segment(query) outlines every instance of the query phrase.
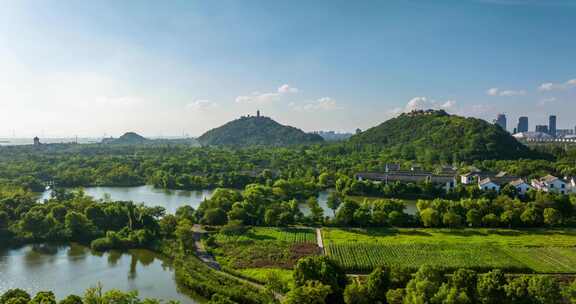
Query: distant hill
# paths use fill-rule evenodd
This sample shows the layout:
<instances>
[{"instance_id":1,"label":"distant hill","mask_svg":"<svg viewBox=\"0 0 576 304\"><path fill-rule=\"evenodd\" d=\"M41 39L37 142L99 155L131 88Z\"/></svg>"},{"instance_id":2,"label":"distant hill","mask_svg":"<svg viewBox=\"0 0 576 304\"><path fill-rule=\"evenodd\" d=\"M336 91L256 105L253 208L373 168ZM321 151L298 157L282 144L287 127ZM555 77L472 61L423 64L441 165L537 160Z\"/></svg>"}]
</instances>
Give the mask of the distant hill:
<instances>
[{"instance_id":1,"label":"distant hill","mask_svg":"<svg viewBox=\"0 0 576 304\"><path fill-rule=\"evenodd\" d=\"M128 144L126 145L135 144L142 144L148 142L149 140L142 136L136 133L132 132L128 132L117 138L106 138L101 142L108 144Z\"/></svg>"},{"instance_id":2,"label":"distant hill","mask_svg":"<svg viewBox=\"0 0 576 304\"><path fill-rule=\"evenodd\" d=\"M247 146L254 145L277 146L323 142L323 138L316 134L310 134L293 127L280 124L269 117L257 116L247 116L229 122L217 128L210 130L197 139L203 145Z\"/></svg>"},{"instance_id":3,"label":"distant hill","mask_svg":"<svg viewBox=\"0 0 576 304\"><path fill-rule=\"evenodd\" d=\"M459 160L506 159L533 158L541 156L516 140L511 134L497 126L480 119L450 115L441 110L429 110L427 111L417 111L402 114L366 131L351 137L349 142L359 144L373 144L388 148L400 154L407 159Z\"/></svg>"},{"instance_id":4,"label":"distant hill","mask_svg":"<svg viewBox=\"0 0 576 304\"><path fill-rule=\"evenodd\" d=\"M126 145L183 145L200 146L196 139L192 138L157 138L149 139L151 138L146 138L134 132L128 132L117 138L104 138L101 142L105 144Z\"/></svg>"}]
</instances>

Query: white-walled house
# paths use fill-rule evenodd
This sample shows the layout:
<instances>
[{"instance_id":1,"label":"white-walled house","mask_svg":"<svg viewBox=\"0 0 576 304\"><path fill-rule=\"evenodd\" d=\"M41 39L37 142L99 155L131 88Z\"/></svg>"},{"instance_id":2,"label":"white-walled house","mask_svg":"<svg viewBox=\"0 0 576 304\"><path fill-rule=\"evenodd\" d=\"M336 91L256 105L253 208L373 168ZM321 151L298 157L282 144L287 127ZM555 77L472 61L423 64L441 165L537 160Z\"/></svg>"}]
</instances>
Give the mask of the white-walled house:
<instances>
[{"instance_id":1,"label":"white-walled house","mask_svg":"<svg viewBox=\"0 0 576 304\"><path fill-rule=\"evenodd\" d=\"M511 182L510 181L510 185L514 186L519 194L521 195L525 195L531 188L532 190L532 186L522 179L518 179Z\"/></svg>"},{"instance_id":2,"label":"white-walled house","mask_svg":"<svg viewBox=\"0 0 576 304\"><path fill-rule=\"evenodd\" d=\"M540 191L557 193L564 194L568 194L570 191L568 183L557 177L551 175L547 175L547 176L537 179L532 180L532 185L536 190Z\"/></svg>"},{"instance_id":3,"label":"white-walled house","mask_svg":"<svg viewBox=\"0 0 576 304\"><path fill-rule=\"evenodd\" d=\"M491 191L499 192L500 190L500 185L496 183L491 179L490 178L486 178L479 181L479 187L481 190L488 191L493 190Z\"/></svg>"},{"instance_id":4,"label":"white-walled house","mask_svg":"<svg viewBox=\"0 0 576 304\"><path fill-rule=\"evenodd\" d=\"M460 175L460 180L461 184L468 185L473 183L476 175L474 173L470 172Z\"/></svg>"}]
</instances>

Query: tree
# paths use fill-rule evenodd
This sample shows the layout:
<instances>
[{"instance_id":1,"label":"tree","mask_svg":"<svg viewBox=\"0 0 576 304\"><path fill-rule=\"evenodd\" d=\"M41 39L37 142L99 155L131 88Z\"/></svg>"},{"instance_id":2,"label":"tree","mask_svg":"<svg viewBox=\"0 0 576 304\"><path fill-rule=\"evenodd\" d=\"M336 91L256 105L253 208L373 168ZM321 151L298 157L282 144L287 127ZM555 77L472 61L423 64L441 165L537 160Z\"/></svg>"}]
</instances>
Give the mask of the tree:
<instances>
[{"instance_id":1,"label":"tree","mask_svg":"<svg viewBox=\"0 0 576 304\"><path fill-rule=\"evenodd\" d=\"M528 286L528 292L532 298L536 303L543 304L555 304L561 302L561 291L557 280L551 277L547 276L534 276L530 278Z\"/></svg>"},{"instance_id":2,"label":"tree","mask_svg":"<svg viewBox=\"0 0 576 304\"><path fill-rule=\"evenodd\" d=\"M420 268L411 281L407 284L404 299L404 304L411 304L430 303L430 299L437 293L441 285L443 275L439 269L435 267L427 265L420 267Z\"/></svg>"},{"instance_id":3,"label":"tree","mask_svg":"<svg viewBox=\"0 0 576 304\"><path fill-rule=\"evenodd\" d=\"M435 227L439 225L441 219L439 213L435 210L431 208L427 208L420 212L420 217L422 222L425 227Z\"/></svg>"},{"instance_id":4,"label":"tree","mask_svg":"<svg viewBox=\"0 0 576 304\"><path fill-rule=\"evenodd\" d=\"M54 293L50 291L42 291L37 293L33 299L28 303L32 304L56 304L56 301Z\"/></svg>"},{"instance_id":5,"label":"tree","mask_svg":"<svg viewBox=\"0 0 576 304\"><path fill-rule=\"evenodd\" d=\"M525 225L530 226L534 226L538 225L541 221L541 219L540 215L538 211L535 207L529 207L524 210L520 216L520 219Z\"/></svg>"},{"instance_id":6,"label":"tree","mask_svg":"<svg viewBox=\"0 0 576 304\"><path fill-rule=\"evenodd\" d=\"M71 211L66 214L65 221L65 225L66 233L74 240L86 240L91 238L94 234L94 228L92 224L84 214L75 211Z\"/></svg>"},{"instance_id":7,"label":"tree","mask_svg":"<svg viewBox=\"0 0 576 304\"><path fill-rule=\"evenodd\" d=\"M497 227L499 224L499 218L494 213L490 213L482 217L482 224L487 227Z\"/></svg>"},{"instance_id":8,"label":"tree","mask_svg":"<svg viewBox=\"0 0 576 304\"><path fill-rule=\"evenodd\" d=\"M31 298L29 294L25 291L21 289L10 289L0 296L0 304L7 304L8 301L15 299L21 299L27 303L29 302Z\"/></svg>"},{"instance_id":9,"label":"tree","mask_svg":"<svg viewBox=\"0 0 576 304\"><path fill-rule=\"evenodd\" d=\"M543 212L544 223L549 226L556 226L560 224L561 224L562 218L562 217L561 213L557 210L553 208L545 208Z\"/></svg>"},{"instance_id":10,"label":"tree","mask_svg":"<svg viewBox=\"0 0 576 304\"><path fill-rule=\"evenodd\" d=\"M501 270L495 270L479 276L478 280L477 289L478 294L480 302L486 304L495 304L502 303L502 299L504 299L505 295L504 287L506 283L505 279L504 274Z\"/></svg>"},{"instance_id":11,"label":"tree","mask_svg":"<svg viewBox=\"0 0 576 304\"><path fill-rule=\"evenodd\" d=\"M370 298L367 293L365 286L356 281L354 281L346 286L343 294L344 302L347 304L366 304L375 303Z\"/></svg>"},{"instance_id":12,"label":"tree","mask_svg":"<svg viewBox=\"0 0 576 304\"><path fill-rule=\"evenodd\" d=\"M310 209L311 215L312 220L316 223L321 223L323 218L323 210L320 206L316 197L310 197L307 201L308 208Z\"/></svg>"},{"instance_id":13,"label":"tree","mask_svg":"<svg viewBox=\"0 0 576 304\"><path fill-rule=\"evenodd\" d=\"M306 285L308 281L317 281L330 287L331 292L328 298L330 303L337 303L341 302L342 293L347 281L345 272L336 264L326 256L312 256L300 259L295 266L293 276L296 286L302 286Z\"/></svg>"},{"instance_id":14,"label":"tree","mask_svg":"<svg viewBox=\"0 0 576 304\"><path fill-rule=\"evenodd\" d=\"M447 211L443 216L443 220L442 220L444 225L449 227L452 228L460 226L461 224L462 219L461 218L459 215L452 211Z\"/></svg>"},{"instance_id":15,"label":"tree","mask_svg":"<svg viewBox=\"0 0 576 304\"><path fill-rule=\"evenodd\" d=\"M177 227L175 231L175 235L180 242L181 248L185 250L193 247L194 240L193 229L192 223L188 220L187 219L183 219L178 222L178 223Z\"/></svg>"},{"instance_id":16,"label":"tree","mask_svg":"<svg viewBox=\"0 0 576 304\"><path fill-rule=\"evenodd\" d=\"M227 216L224 210L219 208L213 208L205 211L203 216L201 220L200 219L201 224L206 225L224 225L227 221Z\"/></svg>"},{"instance_id":17,"label":"tree","mask_svg":"<svg viewBox=\"0 0 576 304\"><path fill-rule=\"evenodd\" d=\"M286 296L282 303L285 304L327 304L327 298L332 292L331 287L323 284L318 281L308 281L303 285L298 286L285 295Z\"/></svg>"},{"instance_id":18,"label":"tree","mask_svg":"<svg viewBox=\"0 0 576 304\"><path fill-rule=\"evenodd\" d=\"M333 211L334 217L336 216L336 212L339 207L340 206L342 201L341 198L340 194L336 191L333 191L329 193L326 204L327 204L328 208L332 209Z\"/></svg>"},{"instance_id":19,"label":"tree","mask_svg":"<svg viewBox=\"0 0 576 304\"><path fill-rule=\"evenodd\" d=\"M405 291L402 287L397 289L393 289L389 290L386 294L386 300L388 304L402 304L404 300L404 295Z\"/></svg>"},{"instance_id":20,"label":"tree","mask_svg":"<svg viewBox=\"0 0 576 304\"><path fill-rule=\"evenodd\" d=\"M510 280L509 283L504 286L504 289L506 293L507 299L512 303L531 303L531 297L528 291L528 287L530 279L530 277L526 275L521 276L517 277Z\"/></svg>"},{"instance_id":21,"label":"tree","mask_svg":"<svg viewBox=\"0 0 576 304\"><path fill-rule=\"evenodd\" d=\"M570 301L571 304L576 304L576 279L572 281L572 283L567 286L564 291L564 294L568 301Z\"/></svg>"},{"instance_id":22,"label":"tree","mask_svg":"<svg viewBox=\"0 0 576 304\"><path fill-rule=\"evenodd\" d=\"M466 214L466 221L469 227L478 227L481 225L482 219L481 213L478 210L474 209L470 209Z\"/></svg>"},{"instance_id":23,"label":"tree","mask_svg":"<svg viewBox=\"0 0 576 304\"><path fill-rule=\"evenodd\" d=\"M70 295L68 296L59 302L59 304L83 304L82 298L80 296L74 295Z\"/></svg>"},{"instance_id":24,"label":"tree","mask_svg":"<svg viewBox=\"0 0 576 304\"><path fill-rule=\"evenodd\" d=\"M391 287L390 272L385 269L381 267L376 267L368 277L366 284L366 291L368 296L372 301L373 303L380 302L384 303L386 298L386 294L389 288Z\"/></svg>"}]
</instances>

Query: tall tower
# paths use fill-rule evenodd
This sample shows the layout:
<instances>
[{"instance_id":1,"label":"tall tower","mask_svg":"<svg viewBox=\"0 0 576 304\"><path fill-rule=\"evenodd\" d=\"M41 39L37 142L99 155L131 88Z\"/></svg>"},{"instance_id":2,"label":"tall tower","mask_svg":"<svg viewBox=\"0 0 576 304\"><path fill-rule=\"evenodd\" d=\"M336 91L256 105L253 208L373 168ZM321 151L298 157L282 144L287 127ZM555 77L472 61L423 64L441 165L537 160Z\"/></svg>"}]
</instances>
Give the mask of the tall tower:
<instances>
[{"instance_id":1,"label":"tall tower","mask_svg":"<svg viewBox=\"0 0 576 304\"><path fill-rule=\"evenodd\" d=\"M497 119L493 122L497 125L498 125L505 130L507 130L507 122L506 115L504 114L498 114Z\"/></svg>"},{"instance_id":2,"label":"tall tower","mask_svg":"<svg viewBox=\"0 0 576 304\"><path fill-rule=\"evenodd\" d=\"M529 129L529 122L528 117L524 116L523 116L521 117L520 117L518 122L517 131L519 133L523 132L527 132Z\"/></svg>"},{"instance_id":3,"label":"tall tower","mask_svg":"<svg viewBox=\"0 0 576 304\"><path fill-rule=\"evenodd\" d=\"M260 110L257 110L257 116L259 119L260 115Z\"/></svg>"},{"instance_id":4,"label":"tall tower","mask_svg":"<svg viewBox=\"0 0 576 304\"><path fill-rule=\"evenodd\" d=\"M548 126L549 133L551 136L556 137L556 132L557 128L556 127L556 123L557 117L554 115L550 115L549 118L549 128Z\"/></svg>"}]
</instances>

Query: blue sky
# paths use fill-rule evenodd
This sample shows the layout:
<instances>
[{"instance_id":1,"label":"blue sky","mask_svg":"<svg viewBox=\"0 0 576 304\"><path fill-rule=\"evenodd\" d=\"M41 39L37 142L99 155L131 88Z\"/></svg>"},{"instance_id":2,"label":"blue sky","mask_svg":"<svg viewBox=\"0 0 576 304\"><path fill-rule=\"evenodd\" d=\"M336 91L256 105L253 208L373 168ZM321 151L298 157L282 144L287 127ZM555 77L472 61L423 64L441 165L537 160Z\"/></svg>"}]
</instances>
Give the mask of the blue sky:
<instances>
[{"instance_id":1,"label":"blue sky","mask_svg":"<svg viewBox=\"0 0 576 304\"><path fill-rule=\"evenodd\" d=\"M557 114L561 129L576 126L576 2L547 0L367 1L66 1L40 1L0 0L0 105L3 109L0 121L0 134L28 136L40 133L50 136L87 136L118 135L130 129L148 136L190 134L196 136L231 119L258 109L281 122L309 130L331 130L346 131L373 126L401 112L415 108L444 108L453 113L492 120L500 111L508 114L510 125L521 115L529 115L532 130L536 123L544 123L548 114Z\"/></svg>"}]
</instances>

